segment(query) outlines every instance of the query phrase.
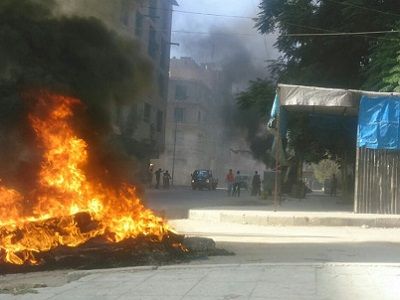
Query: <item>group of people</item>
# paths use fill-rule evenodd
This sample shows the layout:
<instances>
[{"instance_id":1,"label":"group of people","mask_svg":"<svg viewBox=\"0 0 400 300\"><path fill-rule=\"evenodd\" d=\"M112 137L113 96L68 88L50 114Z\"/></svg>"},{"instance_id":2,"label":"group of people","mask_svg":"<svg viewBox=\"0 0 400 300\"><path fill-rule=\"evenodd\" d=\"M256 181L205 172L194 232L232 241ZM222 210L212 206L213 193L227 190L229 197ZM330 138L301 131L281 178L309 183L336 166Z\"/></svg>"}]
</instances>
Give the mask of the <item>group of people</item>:
<instances>
[{"instance_id":1,"label":"group of people","mask_svg":"<svg viewBox=\"0 0 400 300\"><path fill-rule=\"evenodd\" d=\"M172 178L168 170L163 171L160 167L158 170L154 172L156 181L155 188L158 189L160 188L161 179L162 177L162 185L163 189L169 189L170 187L170 183ZM153 177L153 171L150 167L149 172L149 186L152 187Z\"/></svg>"},{"instance_id":2,"label":"group of people","mask_svg":"<svg viewBox=\"0 0 400 300\"><path fill-rule=\"evenodd\" d=\"M240 171L236 171L236 177L231 168L226 176L226 180L228 188L228 196L237 197L235 196L240 197L240 193L241 189L242 179L240 175ZM261 194L261 178L257 171L255 171L255 173L252 179L252 184L251 195L254 196L260 196Z\"/></svg>"}]
</instances>

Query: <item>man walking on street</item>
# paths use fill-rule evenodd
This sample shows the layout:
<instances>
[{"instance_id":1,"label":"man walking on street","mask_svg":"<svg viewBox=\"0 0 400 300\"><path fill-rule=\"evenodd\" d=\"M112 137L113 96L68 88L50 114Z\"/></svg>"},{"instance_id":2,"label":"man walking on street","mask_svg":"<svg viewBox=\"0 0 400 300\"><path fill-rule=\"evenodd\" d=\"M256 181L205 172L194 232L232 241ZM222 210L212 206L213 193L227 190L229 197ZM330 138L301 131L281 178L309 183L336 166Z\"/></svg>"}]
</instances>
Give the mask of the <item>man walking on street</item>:
<instances>
[{"instance_id":1,"label":"man walking on street","mask_svg":"<svg viewBox=\"0 0 400 300\"><path fill-rule=\"evenodd\" d=\"M251 195L254 196L260 196L261 194L261 180L260 176L256 170L254 177L253 175L252 184L252 191Z\"/></svg>"},{"instance_id":2,"label":"man walking on street","mask_svg":"<svg viewBox=\"0 0 400 300\"><path fill-rule=\"evenodd\" d=\"M237 194L237 197L240 197L240 171L237 171L236 176L234 182L233 196L234 198Z\"/></svg>"},{"instance_id":3,"label":"man walking on street","mask_svg":"<svg viewBox=\"0 0 400 300\"><path fill-rule=\"evenodd\" d=\"M155 188L158 189L159 189L161 176L162 170L161 168L159 169L155 172L156 178L156 184Z\"/></svg>"},{"instance_id":4,"label":"man walking on street","mask_svg":"<svg viewBox=\"0 0 400 300\"><path fill-rule=\"evenodd\" d=\"M232 170L231 168L226 176L226 180L228 189L228 196L232 196L233 189L235 178Z\"/></svg>"},{"instance_id":5,"label":"man walking on street","mask_svg":"<svg viewBox=\"0 0 400 300\"><path fill-rule=\"evenodd\" d=\"M170 183L171 177L168 170L166 170L163 175L163 188L165 189L169 189L170 187Z\"/></svg>"}]
</instances>

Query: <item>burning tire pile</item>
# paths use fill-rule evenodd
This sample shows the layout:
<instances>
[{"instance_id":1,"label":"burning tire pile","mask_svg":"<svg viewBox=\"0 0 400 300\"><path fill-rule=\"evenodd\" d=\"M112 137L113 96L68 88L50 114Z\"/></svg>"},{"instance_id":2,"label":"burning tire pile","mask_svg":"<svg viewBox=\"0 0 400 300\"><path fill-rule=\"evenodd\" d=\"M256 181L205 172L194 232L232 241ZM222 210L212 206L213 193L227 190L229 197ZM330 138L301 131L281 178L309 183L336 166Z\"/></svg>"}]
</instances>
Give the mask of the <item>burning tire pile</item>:
<instances>
[{"instance_id":1,"label":"burning tire pile","mask_svg":"<svg viewBox=\"0 0 400 300\"><path fill-rule=\"evenodd\" d=\"M123 183L117 188L108 186L97 178L89 179L85 171L89 156L87 143L76 135L71 125L74 109L82 104L78 99L43 91L29 96L35 102L29 115L30 123L35 133L37 144L43 152L37 183L32 191L22 193L7 186L0 185L0 272L5 273L58 268L97 268L172 262L179 261L198 255L183 245L184 237L174 234L165 221L143 206L140 200L136 195L134 187ZM33 204L28 211L24 205L27 201Z\"/></svg>"}]
</instances>

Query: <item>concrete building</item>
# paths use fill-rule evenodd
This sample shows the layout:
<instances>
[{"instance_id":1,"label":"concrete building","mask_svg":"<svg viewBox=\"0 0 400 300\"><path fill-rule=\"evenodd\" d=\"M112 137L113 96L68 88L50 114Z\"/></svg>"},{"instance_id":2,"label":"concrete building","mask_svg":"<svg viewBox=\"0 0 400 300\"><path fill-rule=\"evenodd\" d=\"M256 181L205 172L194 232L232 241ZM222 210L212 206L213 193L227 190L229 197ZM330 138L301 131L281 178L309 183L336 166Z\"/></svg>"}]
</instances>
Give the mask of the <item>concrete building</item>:
<instances>
[{"instance_id":1,"label":"concrete building","mask_svg":"<svg viewBox=\"0 0 400 300\"><path fill-rule=\"evenodd\" d=\"M217 165L216 132L215 133L216 117L218 106L217 99L210 84L210 78L206 68L197 64L192 58L186 58L176 59L171 59L170 80L167 115L166 134L166 151L156 163L156 165L168 170L173 173L175 185L190 185L190 174L196 169L208 169L215 170Z\"/></svg>"},{"instance_id":2,"label":"concrete building","mask_svg":"<svg viewBox=\"0 0 400 300\"><path fill-rule=\"evenodd\" d=\"M221 186L225 185L224 179L228 169L240 170L244 174L252 175L255 170L261 171L265 168L261 163L254 160L248 148L247 142L240 130L229 128L225 119L229 114L226 110L231 109L234 104L231 84L226 82L226 75L215 64L197 64L192 58L184 57L178 59L174 58L171 59L166 131L166 149L159 160L154 161L155 165L174 174L174 185L190 185L191 178L190 174L197 169L209 169L213 171L214 177L218 178Z\"/></svg>"},{"instance_id":3,"label":"concrete building","mask_svg":"<svg viewBox=\"0 0 400 300\"><path fill-rule=\"evenodd\" d=\"M131 125L132 129L126 138L131 140L134 149L146 154L145 157L139 157L145 166L150 159L158 158L159 154L164 151L165 135L165 120L167 105L170 55L172 16L172 7L178 3L174 0L58 0L60 8L62 14L75 15L87 17L94 17L102 20L111 29L124 36L137 40L140 44L143 54L148 57L154 67L152 85L149 92L138 99L133 99L129 105L114 107L113 112L114 119L113 123L115 134L120 135L125 131L122 127Z\"/></svg>"}]
</instances>

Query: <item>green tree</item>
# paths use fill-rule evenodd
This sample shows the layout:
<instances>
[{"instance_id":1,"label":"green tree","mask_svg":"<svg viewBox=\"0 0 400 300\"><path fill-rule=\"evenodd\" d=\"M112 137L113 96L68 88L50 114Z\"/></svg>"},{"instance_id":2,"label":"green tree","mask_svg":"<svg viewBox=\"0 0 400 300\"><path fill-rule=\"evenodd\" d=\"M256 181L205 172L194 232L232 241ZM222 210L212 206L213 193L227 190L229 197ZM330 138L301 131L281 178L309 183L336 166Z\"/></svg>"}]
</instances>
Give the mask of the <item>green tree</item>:
<instances>
[{"instance_id":1,"label":"green tree","mask_svg":"<svg viewBox=\"0 0 400 300\"><path fill-rule=\"evenodd\" d=\"M244 91L240 93L236 96L237 105L239 109L235 113L235 119L238 126L245 129L247 134L247 138L254 157L262 161L268 165L272 165L272 158L268 150L271 147L273 139L271 135L263 133L261 133L262 124L266 124L267 121L266 116L271 110L275 94L275 87L273 83L266 79L258 79L254 81L250 81L249 87Z\"/></svg>"},{"instance_id":2,"label":"green tree","mask_svg":"<svg viewBox=\"0 0 400 300\"><path fill-rule=\"evenodd\" d=\"M392 34L389 34L371 47L372 53L370 57L370 62L366 72L367 79L363 87L370 90L379 91L391 92L393 91L400 92L400 35L397 36ZM400 30L400 25L395 29Z\"/></svg>"},{"instance_id":3,"label":"green tree","mask_svg":"<svg viewBox=\"0 0 400 300\"><path fill-rule=\"evenodd\" d=\"M263 0L260 5L261 11L257 24L260 33L278 33L276 47L283 53L275 68L280 82L285 83L359 89L363 84L365 79L364 72L370 61L370 53L371 45L375 44L379 39L378 35L349 36L294 36L290 34L340 32L361 32L387 30L392 30L400 14L400 2L396 0L379 1L375 0L323 0L319 1L309 0Z\"/></svg>"},{"instance_id":4,"label":"green tree","mask_svg":"<svg viewBox=\"0 0 400 300\"><path fill-rule=\"evenodd\" d=\"M261 12L256 25L261 33L278 33L277 41L275 45L281 52L282 56L272 67L280 83L297 84L343 88L349 88L360 89L364 84L368 68L370 79L378 90L384 88L391 89L395 87L399 69L396 60L399 46L393 47L395 42L376 35L348 36L301 36L292 34L343 32L360 32L386 30L390 30L394 28L400 14L400 2L395 0L380 1L376 0L322 0L318 1L310 0L263 0L260 5ZM289 118L288 130L289 134L289 145L295 152L298 159L316 163L328 155L335 157L340 161L345 161L350 155L355 142L355 135L345 131L310 126L310 121L307 114L296 114L290 113ZM373 76L379 76L381 73L381 79L374 80ZM375 57L371 55L371 49L375 49Z\"/></svg>"},{"instance_id":5,"label":"green tree","mask_svg":"<svg viewBox=\"0 0 400 300\"><path fill-rule=\"evenodd\" d=\"M340 174L339 168L338 164L334 161L329 159L326 159L321 161L317 164L313 164L312 166L314 173L314 175L318 182L322 184L327 180L331 178L334 173L336 176Z\"/></svg>"}]
</instances>

